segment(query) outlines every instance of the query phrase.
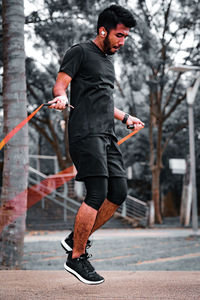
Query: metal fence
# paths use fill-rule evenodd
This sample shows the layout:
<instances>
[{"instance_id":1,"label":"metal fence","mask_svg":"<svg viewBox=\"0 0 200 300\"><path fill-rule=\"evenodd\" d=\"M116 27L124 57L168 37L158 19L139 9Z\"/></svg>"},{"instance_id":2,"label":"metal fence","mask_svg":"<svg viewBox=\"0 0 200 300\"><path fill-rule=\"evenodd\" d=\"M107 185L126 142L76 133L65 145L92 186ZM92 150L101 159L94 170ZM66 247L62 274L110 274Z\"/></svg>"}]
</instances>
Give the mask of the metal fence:
<instances>
[{"instance_id":1,"label":"metal fence","mask_svg":"<svg viewBox=\"0 0 200 300\"><path fill-rule=\"evenodd\" d=\"M86 193L85 185L76 181L75 182L74 178L69 181L58 188L56 190L46 197L48 200L52 200L56 204L62 206L64 215L64 221L67 217L67 210L75 212L80 205L81 200L83 200ZM147 203L132 196L128 195L125 202L120 206L117 212L120 216L131 221L137 225L140 225L146 227L154 223L154 207L151 200ZM30 155L31 158L36 159L36 169L30 166L29 169L30 172L29 177L29 184L34 184L39 183L41 179L47 178L47 175L43 174L40 170L40 159L49 159L53 160L54 172L57 173L58 169L57 158L54 156L46 156ZM42 201L41 202L42 208L44 208L45 198L41 197ZM75 198L80 200L78 201L74 200Z\"/></svg>"},{"instance_id":2,"label":"metal fence","mask_svg":"<svg viewBox=\"0 0 200 300\"><path fill-rule=\"evenodd\" d=\"M117 212L120 213L121 216L125 218L129 218L136 221L136 223L137 223L143 226L148 226L149 222L150 208L149 204L136 198L129 195L128 195L125 202L120 206Z\"/></svg>"},{"instance_id":3,"label":"metal fence","mask_svg":"<svg viewBox=\"0 0 200 300\"><path fill-rule=\"evenodd\" d=\"M36 192L37 194L41 196L41 208L44 209L45 205L45 199L53 202L57 205L61 206L63 209L63 218L65 222L67 219L67 210L72 211L70 212L76 213L79 207L80 207L80 203L77 201L68 197L69 191L67 183L64 183L62 187L62 191L60 191L60 188L56 189L55 189L48 194L43 192L43 190L47 190L47 188L46 184L43 186L42 180L47 178L48 177L44 174L35 169L30 166L29 167L29 188ZM74 184L74 180L73 179L70 185L71 189ZM37 176L36 177L35 179L33 175Z\"/></svg>"}]
</instances>

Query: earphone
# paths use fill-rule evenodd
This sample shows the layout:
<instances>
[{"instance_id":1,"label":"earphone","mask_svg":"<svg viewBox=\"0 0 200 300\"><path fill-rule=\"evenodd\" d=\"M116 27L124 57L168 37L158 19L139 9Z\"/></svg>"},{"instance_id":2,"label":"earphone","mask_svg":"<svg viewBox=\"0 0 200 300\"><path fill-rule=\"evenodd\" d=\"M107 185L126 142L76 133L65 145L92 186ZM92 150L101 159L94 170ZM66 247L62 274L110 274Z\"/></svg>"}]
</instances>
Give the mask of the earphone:
<instances>
[{"instance_id":1,"label":"earphone","mask_svg":"<svg viewBox=\"0 0 200 300\"><path fill-rule=\"evenodd\" d=\"M105 36L105 31L102 30L101 32L102 36Z\"/></svg>"}]
</instances>

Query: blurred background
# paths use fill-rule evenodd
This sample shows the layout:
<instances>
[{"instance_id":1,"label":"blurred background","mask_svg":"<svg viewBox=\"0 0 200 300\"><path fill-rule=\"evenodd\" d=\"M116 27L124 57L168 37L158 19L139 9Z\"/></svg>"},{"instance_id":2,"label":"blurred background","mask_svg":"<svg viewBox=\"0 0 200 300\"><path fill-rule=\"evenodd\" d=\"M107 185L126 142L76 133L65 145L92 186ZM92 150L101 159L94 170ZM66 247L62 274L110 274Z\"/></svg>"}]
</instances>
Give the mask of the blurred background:
<instances>
[{"instance_id":1,"label":"blurred background","mask_svg":"<svg viewBox=\"0 0 200 300\"><path fill-rule=\"evenodd\" d=\"M96 34L96 23L99 12L109 5L115 3L130 9L137 21L137 26L132 30L124 46L114 57L116 76L114 99L117 107L141 119L145 124L145 128L121 145L127 170L128 182L128 198L115 216L136 227L151 227L157 224L179 225L185 227L192 227L196 231L200 199L200 89L198 89L200 64L200 26L199 15L200 9L198 0L145 0L141 1L131 0L112 1L96 0L24 0L24 9L25 23L23 36L25 44L25 76L27 113L31 114L38 106L52 99L52 89L65 51L73 44L93 39ZM28 193L32 198L25 217L27 230L52 229L72 229L75 214L84 196L85 190L83 185L72 179L67 179L55 186L50 192L46 192L46 178L70 167L72 163L68 152L67 133L68 111L59 112L43 108L29 121L28 144ZM4 30L1 28L0 65L0 136L2 141L6 133L5 116L6 107L3 98L3 67L6 63L3 57ZM2 197L2 205L8 200L13 199L4 195L9 183L2 180L6 175L4 165L9 159L5 152L9 150L6 146L0 153L0 181ZM130 133L120 122L116 122L116 134L119 139ZM8 236L12 237L12 231L23 229L22 223L15 230L15 224ZM74 177L75 171L71 170L68 176ZM16 139L22 143L19 132ZM192 113L193 119L188 118L188 112ZM15 180L20 181L20 174ZM14 18L18 16L15 9ZM58 175L55 180L61 180ZM4 231L10 231L9 226ZM1 242L6 235L2 235Z\"/></svg>"}]
</instances>

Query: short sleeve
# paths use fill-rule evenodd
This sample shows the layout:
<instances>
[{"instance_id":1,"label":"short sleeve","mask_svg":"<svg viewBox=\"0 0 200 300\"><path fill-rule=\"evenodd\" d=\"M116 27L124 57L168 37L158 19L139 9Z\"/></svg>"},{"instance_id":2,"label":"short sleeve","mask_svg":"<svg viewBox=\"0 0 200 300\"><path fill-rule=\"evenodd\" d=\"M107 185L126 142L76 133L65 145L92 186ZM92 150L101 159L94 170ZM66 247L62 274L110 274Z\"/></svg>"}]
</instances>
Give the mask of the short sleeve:
<instances>
[{"instance_id":1,"label":"short sleeve","mask_svg":"<svg viewBox=\"0 0 200 300\"><path fill-rule=\"evenodd\" d=\"M64 56L63 60L61 64L59 72L63 72L67 74L71 77L73 78L75 76L79 69L82 61L83 59L83 50L81 46L80 45L76 45L67 50L67 51Z\"/></svg>"}]
</instances>

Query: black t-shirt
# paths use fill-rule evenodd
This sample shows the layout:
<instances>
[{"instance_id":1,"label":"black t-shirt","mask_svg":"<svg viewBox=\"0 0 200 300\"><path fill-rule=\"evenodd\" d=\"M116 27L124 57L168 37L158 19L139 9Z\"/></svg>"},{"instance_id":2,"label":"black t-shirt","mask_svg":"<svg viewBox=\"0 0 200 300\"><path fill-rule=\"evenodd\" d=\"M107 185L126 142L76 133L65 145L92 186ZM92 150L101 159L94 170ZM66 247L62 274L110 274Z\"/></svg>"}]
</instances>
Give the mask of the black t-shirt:
<instances>
[{"instance_id":1,"label":"black t-shirt","mask_svg":"<svg viewBox=\"0 0 200 300\"><path fill-rule=\"evenodd\" d=\"M70 48L66 53L62 62L59 72L64 72L72 77L71 88L71 97L70 102L74 107L70 113L68 129L69 129L69 142L72 143L81 138L91 135L95 135L110 134L115 136L114 131L114 111L113 92L115 76L114 67L110 57L106 55L91 41L84 43L78 44Z\"/></svg>"}]
</instances>

